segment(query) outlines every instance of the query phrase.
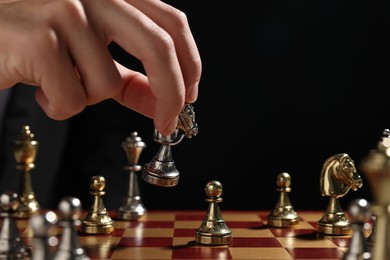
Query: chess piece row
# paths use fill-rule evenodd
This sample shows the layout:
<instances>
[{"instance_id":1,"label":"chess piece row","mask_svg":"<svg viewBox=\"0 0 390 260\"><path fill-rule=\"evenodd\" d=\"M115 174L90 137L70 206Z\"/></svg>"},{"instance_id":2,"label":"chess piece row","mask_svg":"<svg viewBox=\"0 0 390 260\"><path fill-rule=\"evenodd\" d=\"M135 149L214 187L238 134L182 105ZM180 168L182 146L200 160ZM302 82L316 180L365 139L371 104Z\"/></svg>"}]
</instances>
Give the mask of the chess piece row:
<instances>
[{"instance_id":1,"label":"chess piece row","mask_svg":"<svg viewBox=\"0 0 390 260\"><path fill-rule=\"evenodd\" d=\"M29 224L31 228L33 237L33 250L25 244L19 233L15 219L16 210L19 205L19 201L17 193L13 192L5 192L0 196L2 223L0 231L0 259L22 259L45 260L49 260L53 259L60 260L72 259L89 260L89 257L85 253L84 249L80 245L77 233L77 228L80 224L81 204L79 199L72 197L63 198L60 202L58 208L60 215L59 219L53 211L49 211L43 214L34 214L29 219ZM57 235L53 228L57 225L57 221L62 230L60 239L57 239Z\"/></svg>"}]
</instances>

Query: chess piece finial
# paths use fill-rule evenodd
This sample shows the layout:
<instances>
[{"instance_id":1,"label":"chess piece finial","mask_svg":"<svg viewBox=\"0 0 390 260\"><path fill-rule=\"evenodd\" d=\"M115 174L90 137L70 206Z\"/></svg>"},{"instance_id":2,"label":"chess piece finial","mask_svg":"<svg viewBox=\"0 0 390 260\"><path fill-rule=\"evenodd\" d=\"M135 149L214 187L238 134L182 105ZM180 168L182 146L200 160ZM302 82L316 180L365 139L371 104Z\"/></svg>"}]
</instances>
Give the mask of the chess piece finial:
<instances>
[{"instance_id":1,"label":"chess piece finial","mask_svg":"<svg viewBox=\"0 0 390 260\"><path fill-rule=\"evenodd\" d=\"M195 120L195 113L192 105L186 102L179 116L178 124L176 130L171 135L167 136L161 134L155 129L153 138L156 143L160 144L160 147L157 153L151 161L144 166L142 177L146 182L159 186L167 187L176 186L179 180L180 174L175 165L172 155L172 151L171 147L181 142L184 137L190 138L198 134L198 126Z\"/></svg>"},{"instance_id":2,"label":"chess piece finial","mask_svg":"<svg viewBox=\"0 0 390 260\"><path fill-rule=\"evenodd\" d=\"M322 169L320 179L320 187L322 196L328 196L330 199L327 208L322 217L317 224L317 232L329 235L346 235L351 233L350 223L345 215L340 203L339 198L344 196L350 189L355 190L361 188L363 184L360 176L356 170L355 163L349 155L345 153L340 153L329 157L324 163Z\"/></svg>"},{"instance_id":3,"label":"chess piece finial","mask_svg":"<svg viewBox=\"0 0 390 260\"><path fill-rule=\"evenodd\" d=\"M71 260L75 259L80 260L88 260L90 259L86 254L84 249L80 245L76 227L80 225L80 218L82 207L81 202L78 198L72 197L64 197L60 202L58 208L60 216L59 217L59 224L62 228L62 233L58 247L57 251L54 256L54 260Z\"/></svg>"},{"instance_id":4,"label":"chess piece finial","mask_svg":"<svg viewBox=\"0 0 390 260\"><path fill-rule=\"evenodd\" d=\"M349 208L349 212L351 219L351 224L352 234L348 249L343 255L342 260L353 260L357 259L366 260L371 259L371 255L366 239L364 235L364 226L370 219L371 215L370 206L367 200L363 199L355 199L350 203Z\"/></svg>"},{"instance_id":5,"label":"chess piece finial","mask_svg":"<svg viewBox=\"0 0 390 260\"><path fill-rule=\"evenodd\" d=\"M102 197L105 193L104 189L106 184L104 176L92 176L90 184L90 193L93 197L92 204L86 216L82 222L81 221L80 232L90 234L111 234L114 230L114 223L104 205L103 199Z\"/></svg>"},{"instance_id":6,"label":"chess piece finial","mask_svg":"<svg viewBox=\"0 0 390 260\"><path fill-rule=\"evenodd\" d=\"M31 227L33 234L33 245L34 251L32 260L52 260L55 252L55 248L58 244L58 240L56 236L55 228L58 220L56 213L52 211L48 211L43 214L36 214L30 217L29 223Z\"/></svg>"},{"instance_id":7,"label":"chess piece finial","mask_svg":"<svg viewBox=\"0 0 390 260\"><path fill-rule=\"evenodd\" d=\"M196 230L196 237L195 241L198 243L208 245L224 245L232 243L232 232L225 222L220 211L219 204L222 200L221 196L223 189L221 183L215 180L212 180L207 183L205 187L205 191L207 196L206 200L209 204L208 210L205 218L202 222L201 226Z\"/></svg>"},{"instance_id":8,"label":"chess piece finial","mask_svg":"<svg viewBox=\"0 0 390 260\"><path fill-rule=\"evenodd\" d=\"M138 172L142 171L142 166L139 165L139 159L142 152L146 145L139 136L137 132L132 132L130 135L122 144L123 149L125 150L129 165L125 166L125 170L129 172L129 186L127 196L123 197L123 202L119 209L118 208L117 217L118 219L127 220L133 220L138 219L146 214L146 209L143 204L139 189L138 178Z\"/></svg>"},{"instance_id":9,"label":"chess piece finial","mask_svg":"<svg viewBox=\"0 0 390 260\"><path fill-rule=\"evenodd\" d=\"M288 194L291 190L291 178L289 174L285 172L281 172L283 173L278 174L276 184L277 182L277 190L279 193L279 197L276 205L274 209L268 217L268 225L275 227L291 227L296 225L299 221L299 216L295 211L290 201Z\"/></svg>"},{"instance_id":10,"label":"chess piece finial","mask_svg":"<svg viewBox=\"0 0 390 260\"><path fill-rule=\"evenodd\" d=\"M0 231L0 259L26 259L30 258L32 253L30 249L24 243L22 239L19 234L14 217L14 215L20 203L17 193L11 192L6 192L0 195L0 201L1 213L2 221Z\"/></svg>"},{"instance_id":11,"label":"chess piece finial","mask_svg":"<svg viewBox=\"0 0 390 260\"><path fill-rule=\"evenodd\" d=\"M375 149L370 150L368 154L361 162L360 166L371 188L374 201L371 204L372 213L375 217L375 221L373 229L375 233L375 242L371 238L370 242L372 243L372 259L375 260L390 259L390 194L389 190L390 186L390 129L383 129L382 136Z\"/></svg>"},{"instance_id":12,"label":"chess piece finial","mask_svg":"<svg viewBox=\"0 0 390 260\"><path fill-rule=\"evenodd\" d=\"M19 184L18 197L20 201L19 207L15 213L15 218L27 218L34 214L38 214L40 210L40 206L36 199L32 188L30 171L35 168L35 161L38 148L38 142L34 139L34 135L31 131L30 126L24 125L22 129L18 138L14 143L14 156L17 162L16 169L21 172L21 178Z\"/></svg>"}]
</instances>

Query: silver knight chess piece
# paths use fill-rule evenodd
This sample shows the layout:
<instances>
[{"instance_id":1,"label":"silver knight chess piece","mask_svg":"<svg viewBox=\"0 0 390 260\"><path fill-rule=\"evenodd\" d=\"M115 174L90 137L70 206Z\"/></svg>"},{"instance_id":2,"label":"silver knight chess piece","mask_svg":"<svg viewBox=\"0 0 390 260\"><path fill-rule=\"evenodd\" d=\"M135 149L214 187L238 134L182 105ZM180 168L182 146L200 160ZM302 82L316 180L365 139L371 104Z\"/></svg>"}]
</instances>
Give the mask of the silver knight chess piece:
<instances>
[{"instance_id":1,"label":"silver knight chess piece","mask_svg":"<svg viewBox=\"0 0 390 260\"><path fill-rule=\"evenodd\" d=\"M317 232L328 235L346 235L351 233L350 221L347 219L339 201L339 198L347 194L350 189L355 191L363 186L361 177L356 170L355 163L349 155L345 153L339 153L328 158L324 163L321 171L320 182L320 187L322 196L328 196L330 199L327 208L322 217L317 224Z\"/></svg>"},{"instance_id":2,"label":"silver knight chess piece","mask_svg":"<svg viewBox=\"0 0 390 260\"><path fill-rule=\"evenodd\" d=\"M374 201L371 204L371 209L372 213L375 217L374 227L372 232L376 233L370 238L369 242L372 243L372 260L377 260L390 259L390 178L390 129L384 129L381 140L378 143L376 149L371 150L365 158L361 162L361 169L370 185Z\"/></svg>"},{"instance_id":3,"label":"silver knight chess piece","mask_svg":"<svg viewBox=\"0 0 390 260\"><path fill-rule=\"evenodd\" d=\"M190 138L197 135L198 131L198 126L195 120L195 113L192 105L188 103L184 105L184 106L179 116L178 124L176 130L171 135L167 136L161 134L156 130L154 131L153 140L161 145L157 153L151 161L144 166L142 177L146 182L159 186L167 187L176 186L180 176L179 172L176 168L172 155L172 151L171 147L181 142L184 137Z\"/></svg>"}]
</instances>

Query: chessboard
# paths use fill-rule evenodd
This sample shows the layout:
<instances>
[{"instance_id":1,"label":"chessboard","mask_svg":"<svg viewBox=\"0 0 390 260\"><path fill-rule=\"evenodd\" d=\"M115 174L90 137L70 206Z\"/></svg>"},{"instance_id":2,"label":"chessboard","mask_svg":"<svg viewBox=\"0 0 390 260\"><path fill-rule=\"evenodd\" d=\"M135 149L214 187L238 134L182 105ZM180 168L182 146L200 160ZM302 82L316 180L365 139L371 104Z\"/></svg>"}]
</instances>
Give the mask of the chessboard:
<instances>
[{"instance_id":1,"label":"chessboard","mask_svg":"<svg viewBox=\"0 0 390 260\"><path fill-rule=\"evenodd\" d=\"M317 221L321 218L322 212L316 211L297 211L300 218L299 224L291 228L274 228L267 226L267 217L270 212L262 211L223 211L222 215L226 223L231 230L233 239L229 245L215 246L200 245L195 242L195 231L200 225L205 216L205 211L149 211L138 220L117 220L115 214L110 212L110 215L115 222L115 231L108 235L89 235L78 233L81 246L85 249L86 255L92 259L224 259L328 259L340 259L348 248L351 239L350 235L342 236L325 236L316 232ZM32 248L32 238L27 219L18 219L16 223L22 238L28 246Z\"/></svg>"}]
</instances>

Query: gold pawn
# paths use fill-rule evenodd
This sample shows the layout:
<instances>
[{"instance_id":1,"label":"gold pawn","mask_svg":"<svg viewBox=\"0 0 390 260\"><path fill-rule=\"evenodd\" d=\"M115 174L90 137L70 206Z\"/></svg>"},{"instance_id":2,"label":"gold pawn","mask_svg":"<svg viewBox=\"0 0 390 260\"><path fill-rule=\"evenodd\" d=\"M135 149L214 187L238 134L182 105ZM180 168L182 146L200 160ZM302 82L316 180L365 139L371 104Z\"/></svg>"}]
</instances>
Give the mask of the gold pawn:
<instances>
[{"instance_id":1,"label":"gold pawn","mask_svg":"<svg viewBox=\"0 0 390 260\"><path fill-rule=\"evenodd\" d=\"M80 228L80 232L91 234L108 234L114 232L114 222L109 215L109 214L104 205L102 197L105 193L104 189L105 187L105 178L102 176L92 176L90 186L91 190L90 194L93 196L93 200L91 208L82 222Z\"/></svg>"},{"instance_id":2,"label":"gold pawn","mask_svg":"<svg viewBox=\"0 0 390 260\"><path fill-rule=\"evenodd\" d=\"M273 211L269 214L268 219L268 225L274 227L291 227L296 225L299 221L299 216L294 210L289 198L288 194L291 190L291 178L289 174L285 172L281 172L277 177L277 190L279 193L279 197L276 205Z\"/></svg>"}]
</instances>

